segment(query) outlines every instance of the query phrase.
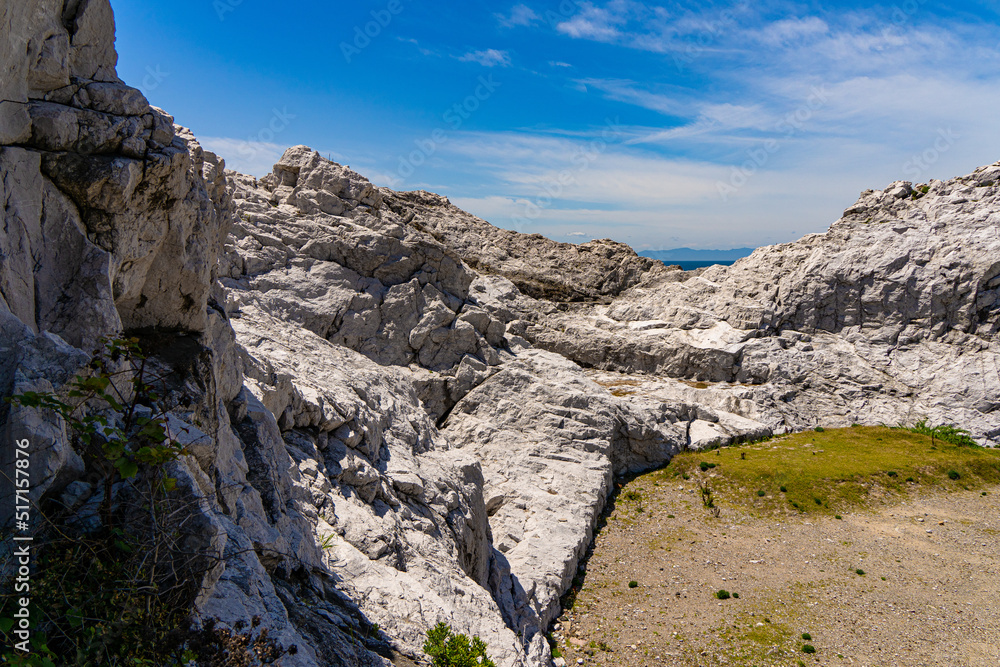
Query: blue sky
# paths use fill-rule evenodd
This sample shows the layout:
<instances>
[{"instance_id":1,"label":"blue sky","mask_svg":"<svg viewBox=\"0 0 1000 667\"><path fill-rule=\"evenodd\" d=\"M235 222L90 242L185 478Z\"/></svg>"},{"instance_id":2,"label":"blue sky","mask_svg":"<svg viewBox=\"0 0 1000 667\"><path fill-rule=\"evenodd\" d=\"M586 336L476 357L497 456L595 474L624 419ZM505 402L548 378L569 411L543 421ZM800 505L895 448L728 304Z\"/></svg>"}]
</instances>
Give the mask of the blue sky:
<instances>
[{"instance_id":1,"label":"blue sky","mask_svg":"<svg viewBox=\"0 0 1000 667\"><path fill-rule=\"evenodd\" d=\"M204 146L222 155L231 168L262 176L289 145L306 144L368 176L374 183L402 190L433 190L496 225L574 242L610 237L644 248L753 246L786 241L826 229L862 190L901 179L919 182L961 175L1000 158L1000 0L948 3L931 0L900 0L894 4L786 2L642 2L637 0L524 2L385 0L346 3L239 0L112 0L118 27L119 75L195 132Z\"/></svg>"}]
</instances>

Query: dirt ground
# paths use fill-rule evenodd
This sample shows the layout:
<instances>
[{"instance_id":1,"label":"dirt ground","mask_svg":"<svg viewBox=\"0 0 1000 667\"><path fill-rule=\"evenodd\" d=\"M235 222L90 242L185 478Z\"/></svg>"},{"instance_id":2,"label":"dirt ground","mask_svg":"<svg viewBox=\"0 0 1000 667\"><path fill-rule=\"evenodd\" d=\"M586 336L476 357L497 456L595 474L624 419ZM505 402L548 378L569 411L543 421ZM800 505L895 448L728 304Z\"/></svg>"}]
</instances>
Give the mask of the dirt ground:
<instances>
[{"instance_id":1,"label":"dirt ground","mask_svg":"<svg viewBox=\"0 0 1000 667\"><path fill-rule=\"evenodd\" d=\"M931 492L891 505L836 517L796 515L760 516L725 506L717 518L704 508L693 484L644 476L625 486L578 579L583 582L572 608L565 610L552 635L567 664L789 667L820 665L870 667L1000 667L1000 488L950 493ZM638 490L642 501L623 500L628 490ZM721 588L736 595L722 601L714 595ZM808 643L816 652L802 652Z\"/></svg>"}]
</instances>

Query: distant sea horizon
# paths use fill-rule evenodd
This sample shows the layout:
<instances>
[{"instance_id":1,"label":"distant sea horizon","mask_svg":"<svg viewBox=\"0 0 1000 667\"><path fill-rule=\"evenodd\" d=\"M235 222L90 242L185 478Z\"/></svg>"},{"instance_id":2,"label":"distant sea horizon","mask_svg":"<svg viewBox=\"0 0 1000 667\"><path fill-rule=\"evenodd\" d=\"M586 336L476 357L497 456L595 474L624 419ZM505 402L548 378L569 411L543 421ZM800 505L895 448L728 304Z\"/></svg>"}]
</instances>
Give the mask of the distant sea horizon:
<instances>
[{"instance_id":1,"label":"distant sea horizon","mask_svg":"<svg viewBox=\"0 0 1000 667\"><path fill-rule=\"evenodd\" d=\"M690 261L668 260L659 260L668 266L680 266L682 270L689 271L714 265L731 266L736 260L712 260Z\"/></svg>"},{"instance_id":2,"label":"distant sea horizon","mask_svg":"<svg viewBox=\"0 0 1000 667\"><path fill-rule=\"evenodd\" d=\"M678 248L663 250L643 250L638 252L639 255L659 260L669 266L679 266L684 270L692 270L717 264L725 266L731 265L737 260L752 254L754 248L746 247L726 250L706 249Z\"/></svg>"}]
</instances>

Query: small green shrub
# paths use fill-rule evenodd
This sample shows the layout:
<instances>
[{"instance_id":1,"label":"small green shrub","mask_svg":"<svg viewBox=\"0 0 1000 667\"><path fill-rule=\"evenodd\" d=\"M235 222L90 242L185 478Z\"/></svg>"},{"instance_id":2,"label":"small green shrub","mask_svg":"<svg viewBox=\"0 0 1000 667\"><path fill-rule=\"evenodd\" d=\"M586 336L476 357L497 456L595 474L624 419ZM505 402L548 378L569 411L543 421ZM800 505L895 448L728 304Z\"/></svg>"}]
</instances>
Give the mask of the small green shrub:
<instances>
[{"instance_id":1,"label":"small green shrub","mask_svg":"<svg viewBox=\"0 0 1000 667\"><path fill-rule=\"evenodd\" d=\"M864 570L859 568L855 570L855 573L860 576L865 576L865 574L866 574Z\"/></svg>"},{"instance_id":2,"label":"small green shrub","mask_svg":"<svg viewBox=\"0 0 1000 667\"><path fill-rule=\"evenodd\" d=\"M895 471L890 471L886 474L890 477L894 478L898 476L898 473Z\"/></svg>"},{"instance_id":3,"label":"small green shrub","mask_svg":"<svg viewBox=\"0 0 1000 667\"><path fill-rule=\"evenodd\" d=\"M717 599L721 600L725 600L731 597L730 593L724 589L719 589L714 595Z\"/></svg>"},{"instance_id":4,"label":"small green shrub","mask_svg":"<svg viewBox=\"0 0 1000 667\"><path fill-rule=\"evenodd\" d=\"M639 585L637 581L633 580L632 580L628 582L628 587L631 588L637 588Z\"/></svg>"},{"instance_id":5,"label":"small green shrub","mask_svg":"<svg viewBox=\"0 0 1000 667\"><path fill-rule=\"evenodd\" d=\"M433 667L495 667L495 663L487 656L485 643L476 635L471 640L464 634L455 634L448 624L441 622L428 631L426 640L423 646L423 651L431 658Z\"/></svg>"},{"instance_id":6,"label":"small green shrub","mask_svg":"<svg viewBox=\"0 0 1000 667\"><path fill-rule=\"evenodd\" d=\"M701 486L700 489L703 505L706 508L711 509L715 507L713 495L711 488L707 486Z\"/></svg>"},{"instance_id":7,"label":"small green shrub","mask_svg":"<svg viewBox=\"0 0 1000 667\"><path fill-rule=\"evenodd\" d=\"M809 644L804 644L801 651L807 654L814 654L816 651L815 647Z\"/></svg>"},{"instance_id":8,"label":"small green shrub","mask_svg":"<svg viewBox=\"0 0 1000 667\"><path fill-rule=\"evenodd\" d=\"M763 490L758 490L757 492L757 496L759 497L763 497L766 496L766 492Z\"/></svg>"},{"instance_id":9,"label":"small green shrub","mask_svg":"<svg viewBox=\"0 0 1000 667\"><path fill-rule=\"evenodd\" d=\"M952 480L956 480L960 478L961 474L954 470L950 470L947 472L947 476Z\"/></svg>"},{"instance_id":10,"label":"small green shrub","mask_svg":"<svg viewBox=\"0 0 1000 667\"><path fill-rule=\"evenodd\" d=\"M553 659L562 657L562 654L558 647L558 644L556 640L552 635L552 632L545 635L547 642L549 645L552 656Z\"/></svg>"},{"instance_id":11,"label":"small green shrub","mask_svg":"<svg viewBox=\"0 0 1000 667\"><path fill-rule=\"evenodd\" d=\"M740 596L739 593L734 592L733 594L732 592L732 597L735 599L739 599Z\"/></svg>"},{"instance_id":12,"label":"small green shrub","mask_svg":"<svg viewBox=\"0 0 1000 667\"><path fill-rule=\"evenodd\" d=\"M835 517L835 519L840 520L842 520L842 516L838 514L836 514Z\"/></svg>"},{"instance_id":13,"label":"small green shrub","mask_svg":"<svg viewBox=\"0 0 1000 667\"><path fill-rule=\"evenodd\" d=\"M815 426L815 432L819 432L820 433L825 432L825 428L821 426L817 426L816 428Z\"/></svg>"},{"instance_id":14,"label":"small green shrub","mask_svg":"<svg viewBox=\"0 0 1000 667\"><path fill-rule=\"evenodd\" d=\"M780 492L785 493L787 492L787 487L783 485L779 487Z\"/></svg>"},{"instance_id":15,"label":"small green shrub","mask_svg":"<svg viewBox=\"0 0 1000 667\"><path fill-rule=\"evenodd\" d=\"M622 493L622 499L626 501L633 502L638 502L642 500L642 495L640 492L633 489L631 489Z\"/></svg>"},{"instance_id":16,"label":"small green shrub","mask_svg":"<svg viewBox=\"0 0 1000 667\"><path fill-rule=\"evenodd\" d=\"M933 427L928 426L927 420L921 420L909 428L902 425L895 427L901 429L932 437L932 447L935 440L941 440L950 444L962 447L979 447L978 443L972 438L969 432L952 425L943 424Z\"/></svg>"},{"instance_id":17,"label":"small green shrub","mask_svg":"<svg viewBox=\"0 0 1000 667\"><path fill-rule=\"evenodd\" d=\"M810 633L802 633L801 638L806 641L810 641L812 638Z\"/></svg>"}]
</instances>

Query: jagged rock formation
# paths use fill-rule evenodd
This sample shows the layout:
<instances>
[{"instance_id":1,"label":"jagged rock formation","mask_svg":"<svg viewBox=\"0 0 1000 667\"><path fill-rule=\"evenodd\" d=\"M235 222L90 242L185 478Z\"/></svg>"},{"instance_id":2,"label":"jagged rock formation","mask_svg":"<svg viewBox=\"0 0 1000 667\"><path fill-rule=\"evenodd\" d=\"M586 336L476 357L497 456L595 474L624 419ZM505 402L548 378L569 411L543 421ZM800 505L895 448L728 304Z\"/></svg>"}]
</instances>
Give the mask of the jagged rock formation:
<instances>
[{"instance_id":1,"label":"jagged rock formation","mask_svg":"<svg viewBox=\"0 0 1000 667\"><path fill-rule=\"evenodd\" d=\"M539 632L557 612L558 598L571 581L615 474L661 464L686 443L686 423L697 418L695 407L624 403L585 377L578 365L507 339L507 323L515 317L504 307L519 291L506 279L478 277L454 252L412 222L414 216L384 206L386 191L375 191L365 179L303 147L289 148L270 175L259 181L229 172L237 219L224 265L227 307L244 353L248 387L278 419L286 441L304 444L318 515L317 531L338 541L337 559L327 565L371 618L411 648L419 646L422 631L443 618L490 639L493 651L507 663L524 650L534 664L548 651ZM445 503L436 499L449 464L473 481L467 498L460 493ZM470 586L465 576L491 595L496 605L463 604L453 588ZM453 534L435 532L427 521L440 501ZM403 401L411 428L392 424L390 404ZM521 646L496 629L506 626L523 638ZM416 604L400 621L399 598ZM405 587L388 584L405 571ZM507 396L516 396L523 402L516 411Z\"/></svg>"},{"instance_id":2,"label":"jagged rock formation","mask_svg":"<svg viewBox=\"0 0 1000 667\"><path fill-rule=\"evenodd\" d=\"M1000 164L945 182L935 181L917 191L911 183L895 182L883 191L867 191L826 234L814 234L794 243L762 248L730 267L713 266L679 282L671 276L643 282L610 304L532 318L524 336L539 346L556 351L585 365L608 370L657 374L723 384L701 393L701 400L719 406L736 397L757 406L744 413L775 428L862 423L898 423L927 418L934 423L955 423L971 430L985 444L997 442L1000 432L996 411L1000 403L1000 347L996 336L1000 322L1000 226Z\"/></svg>"},{"instance_id":3,"label":"jagged rock formation","mask_svg":"<svg viewBox=\"0 0 1000 667\"><path fill-rule=\"evenodd\" d=\"M439 620L484 638L499 666L548 665L550 655L543 634L576 571L616 475L662 465L683 447L701 448L811 425L914 420L959 423L987 443L1000 438L998 356L998 164L919 192L903 182L865 195L828 233L759 251L731 267L687 273L662 267L609 240L575 246L497 229L429 193L394 193L304 147L291 147L263 180L235 173L115 75L114 24L108 0L47 0L0 7L3 100L0 104L0 159L4 224L0 244L0 394L59 389L85 364L97 339L124 330L141 337L152 367L165 378L171 432L191 451L171 468L180 493L190 500L199 549L218 560L203 576L195 612L231 624L257 614L282 645L299 647L285 665L404 665L419 657L424 633ZM40 477L31 498L60 497L73 507L92 508L99 496L61 418L6 405L0 415L5 445L27 436Z\"/></svg>"},{"instance_id":4,"label":"jagged rock formation","mask_svg":"<svg viewBox=\"0 0 1000 667\"><path fill-rule=\"evenodd\" d=\"M445 197L424 191L396 192L381 187L382 200L387 208L401 216L402 221L414 228L426 232L459 255L468 266L483 274L499 274L511 280L520 291L535 298L559 301L605 301L646 278L665 273L665 268L661 262L638 256L628 245L608 239L596 240L577 245L552 241L538 234L525 234L498 228L454 206Z\"/></svg>"}]
</instances>

